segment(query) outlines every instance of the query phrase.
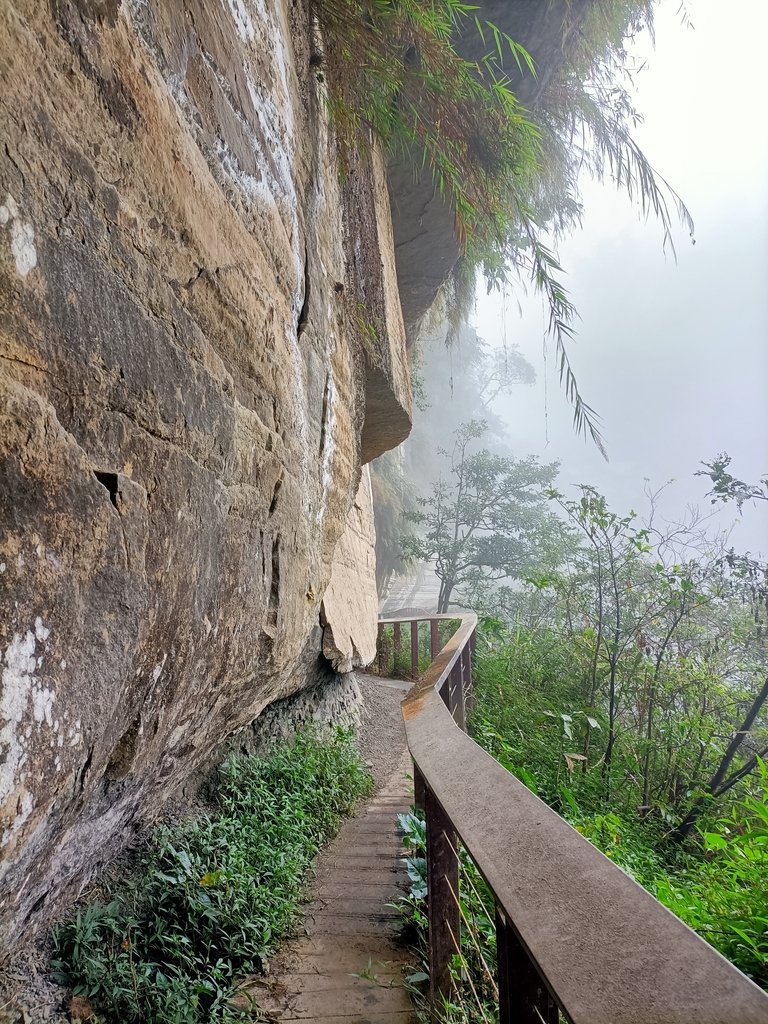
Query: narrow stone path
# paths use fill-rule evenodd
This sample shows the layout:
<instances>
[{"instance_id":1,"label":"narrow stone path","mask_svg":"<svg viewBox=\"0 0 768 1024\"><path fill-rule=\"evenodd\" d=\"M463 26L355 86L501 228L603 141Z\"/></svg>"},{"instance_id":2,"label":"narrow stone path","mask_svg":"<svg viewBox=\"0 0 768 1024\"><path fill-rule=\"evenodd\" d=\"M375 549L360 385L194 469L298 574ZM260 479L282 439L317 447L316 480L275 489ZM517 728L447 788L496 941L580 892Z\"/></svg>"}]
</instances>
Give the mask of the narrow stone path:
<instances>
[{"instance_id":1,"label":"narrow stone path","mask_svg":"<svg viewBox=\"0 0 768 1024\"><path fill-rule=\"evenodd\" d=\"M366 736L375 736L374 754L386 736L388 777L382 778L380 765L373 764L378 789L356 816L345 823L337 837L319 856L311 896L299 937L289 942L272 964L270 977L254 979L248 991L261 1010L274 1020L324 1024L410 1024L416 1020L411 1000L404 986L405 969L412 955L399 941L400 915L388 905L407 889L407 879L397 827L397 814L408 810L412 802L411 762L407 753L399 706L406 684L384 686L373 677L362 677L360 681L370 711L369 720L363 727L363 752L366 756Z\"/></svg>"}]
</instances>

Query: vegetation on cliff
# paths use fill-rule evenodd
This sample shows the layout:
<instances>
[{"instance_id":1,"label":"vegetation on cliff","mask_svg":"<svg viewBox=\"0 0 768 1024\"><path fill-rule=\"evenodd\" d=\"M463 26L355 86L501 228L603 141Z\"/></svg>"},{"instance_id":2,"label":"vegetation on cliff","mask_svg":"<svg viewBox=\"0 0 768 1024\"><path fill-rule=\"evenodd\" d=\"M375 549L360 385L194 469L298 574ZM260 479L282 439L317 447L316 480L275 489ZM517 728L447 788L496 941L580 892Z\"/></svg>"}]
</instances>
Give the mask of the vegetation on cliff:
<instances>
[{"instance_id":1,"label":"vegetation on cliff","mask_svg":"<svg viewBox=\"0 0 768 1024\"><path fill-rule=\"evenodd\" d=\"M244 974L258 970L291 928L302 893L304 876L315 854L336 831L342 819L372 787L350 735L340 731L328 742L306 733L272 751L267 757L231 757L217 770L212 810L188 821L158 829L130 878L103 882L101 898L88 902L54 932L54 970L59 981L86 1000L104 1024L196 1024L200 1022L254 1020L247 996L237 991Z\"/></svg>"},{"instance_id":2,"label":"vegetation on cliff","mask_svg":"<svg viewBox=\"0 0 768 1024\"><path fill-rule=\"evenodd\" d=\"M665 243L671 246L672 208L692 233L691 216L675 191L656 173L631 134L641 118L632 102L629 86L632 75L625 42L645 28L653 28L653 4L647 0L598 0L588 5L563 5L558 30L562 38L563 59L546 73L534 110L523 109L515 93L516 81L539 74L534 60L521 44L482 16L482 9L459 0L376 2L365 0L316 0L315 9L329 49L328 71L332 109L344 144L357 147L371 134L390 149L406 154L417 171L427 165L437 188L452 208L462 256L453 273L460 308L472 299L478 269L492 287L512 275L529 280L543 294L549 309L549 334L555 343L561 383L574 409L574 425L604 450L596 413L581 397L565 345L574 335L575 310L561 282L561 267L547 235L557 235L580 221L580 176L584 171L613 183L661 223ZM481 56L463 56L471 36L469 51Z\"/></svg>"}]
</instances>

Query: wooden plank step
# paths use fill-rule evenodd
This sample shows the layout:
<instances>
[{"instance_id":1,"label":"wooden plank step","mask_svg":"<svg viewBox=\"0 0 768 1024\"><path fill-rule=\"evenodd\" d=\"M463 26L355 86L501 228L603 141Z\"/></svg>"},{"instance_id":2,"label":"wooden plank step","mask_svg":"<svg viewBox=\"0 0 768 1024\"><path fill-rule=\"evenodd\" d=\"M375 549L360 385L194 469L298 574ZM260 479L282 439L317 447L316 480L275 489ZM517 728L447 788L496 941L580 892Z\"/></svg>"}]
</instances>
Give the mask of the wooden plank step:
<instances>
[{"instance_id":1,"label":"wooden plank step","mask_svg":"<svg viewBox=\"0 0 768 1024\"><path fill-rule=\"evenodd\" d=\"M401 838L401 834L398 828L397 820L388 816L382 817L373 816L370 818L363 818L358 823L354 833L356 836L367 835L393 837Z\"/></svg>"},{"instance_id":2,"label":"wooden plank step","mask_svg":"<svg viewBox=\"0 0 768 1024\"><path fill-rule=\"evenodd\" d=\"M340 972L351 974L358 974L368 970L369 964L378 975L394 974L409 967L415 956L410 950L391 941L387 947L373 949L370 941L363 944L365 948L360 948L360 944L354 949L347 948L347 942L342 949L337 946L328 952L309 954L305 948L295 954L289 949L285 951L283 961L287 969L279 977L319 976L324 977Z\"/></svg>"},{"instance_id":3,"label":"wooden plank step","mask_svg":"<svg viewBox=\"0 0 768 1024\"><path fill-rule=\"evenodd\" d=\"M340 989L292 993L286 997L278 993L252 991L252 996L260 1009L278 1015L280 1020L335 1016L341 1015L348 1019L364 1020L367 1016L390 1012L408 1012L410 1008L410 997L402 986L379 985L369 982L361 986L346 986Z\"/></svg>"},{"instance_id":4,"label":"wooden plank step","mask_svg":"<svg viewBox=\"0 0 768 1024\"><path fill-rule=\"evenodd\" d=\"M326 869L316 875L318 885L322 884L331 879L357 879L363 881L367 879L369 882L374 878L378 881L391 884L400 878L408 876L405 860L391 861L382 860L372 863L364 858L355 858L353 862L351 857L342 870L340 866L336 866L334 870Z\"/></svg>"},{"instance_id":5,"label":"wooden plank step","mask_svg":"<svg viewBox=\"0 0 768 1024\"><path fill-rule=\"evenodd\" d=\"M402 928L400 917L394 913L390 916L381 915L349 916L331 914L326 912L313 919L305 920L304 929L308 936L316 936L325 934L334 936L349 935L376 938L382 935L396 936Z\"/></svg>"},{"instance_id":6,"label":"wooden plank step","mask_svg":"<svg viewBox=\"0 0 768 1024\"><path fill-rule=\"evenodd\" d=\"M331 902L348 898L360 899L364 901L371 900L390 901L406 892L408 887L405 880L400 884L393 886L389 877L386 883L371 883L361 882L351 885L348 879L343 880L331 877L324 883L314 888L315 899Z\"/></svg>"},{"instance_id":7,"label":"wooden plank step","mask_svg":"<svg viewBox=\"0 0 768 1024\"><path fill-rule=\"evenodd\" d=\"M274 984L286 992L297 993L336 991L379 984L389 987L402 987L404 983L404 975L401 965L390 962L384 963L365 962L357 972L328 971L319 973L283 973ZM358 976L363 972L370 975L377 980Z\"/></svg>"},{"instance_id":8,"label":"wooden plank step","mask_svg":"<svg viewBox=\"0 0 768 1024\"><path fill-rule=\"evenodd\" d=\"M371 915L392 917L397 916L397 911L386 905L393 900L388 894L378 894L372 898L361 898L356 892L351 895L340 894L336 896L325 897L318 894L318 898L309 905L306 916L314 916L325 913L346 916L366 916Z\"/></svg>"},{"instance_id":9,"label":"wooden plank step","mask_svg":"<svg viewBox=\"0 0 768 1024\"><path fill-rule=\"evenodd\" d=\"M299 1018L281 1014L280 1021L300 1020L305 1024L349 1024L353 1022L357 1024L415 1024L417 1019L413 1010L407 1010L393 1012L377 1013L367 1013L363 1015L356 1013L345 1015L303 1017Z\"/></svg>"},{"instance_id":10,"label":"wooden plank step","mask_svg":"<svg viewBox=\"0 0 768 1024\"><path fill-rule=\"evenodd\" d=\"M328 934L317 933L301 938L301 952L309 958L337 955L344 958L339 968L346 968L349 963L356 964L350 970L358 970L360 965L365 966L370 959L377 962L383 962L413 956L412 952L399 945L397 936L391 933L382 933L375 936L370 935L358 936L351 935L344 938L344 943L339 943L338 939Z\"/></svg>"}]
</instances>

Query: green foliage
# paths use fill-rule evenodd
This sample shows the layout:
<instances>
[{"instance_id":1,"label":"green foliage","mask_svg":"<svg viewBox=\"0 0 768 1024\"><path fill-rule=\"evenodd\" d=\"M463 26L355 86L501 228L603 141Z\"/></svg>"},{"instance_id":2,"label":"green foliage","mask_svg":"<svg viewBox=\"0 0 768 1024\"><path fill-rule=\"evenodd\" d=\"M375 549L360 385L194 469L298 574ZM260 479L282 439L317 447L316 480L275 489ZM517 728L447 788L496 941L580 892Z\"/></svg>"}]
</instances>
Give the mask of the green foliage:
<instances>
[{"instance_id":1,"label":"green foliage","mask_svg":"<svg viewBox=\"0 0 768 1024\"><path fill-rule=\"evenodd\" d=\"M473 7L458 0L398 0L397 4L382 0L319 0L315 8L331 50L329 71L333 109L341 134L349 146L356 146L370 128L385 145L407 152L417 164L427 163L437 187L455 209L457 235L463 243L503 229L510 215L501 203L519 190L513 176L534 173L537 165L537 132L509 88L509 79L502 67L506 53L520 66L536 73L528 53L506 34L475 16ZM471 16L477 31L488 38L488 50L479 61L464 60L454 47L455 37Z\"/></svg>"},{"instance_id":2,"label":"green foliage","mask_svg":"<svg viewBox=\"0 0 768 1024\"><path fill-rule=\"evenodd\" d=\"M241 975L259 968L291 926L302 891L302 880L313 857L371 785L350 735L340 731L327 743L305 733L264 757L231 758L219 768L214 811L189 821L157 829L135 873L123 884L108 884L105 899L86 905L53 933L54 969L59 981L90 1000L104 1020L132 1024L196 1024L200 1022L252 1020L254 1015L231 1005Z\"/></svg>"},{"instance_id":3,"label":"green foliage","mask_svg":"<svg viewBox=\"0 0 768 1024\"><path fill-rule=\"evenodd\" d=\"M663 843L663 828L657 820L646 821L610 810L603 813L584 815L577 812L567 815L576 829L602 851L610 859L642 885L652 888L666 867L664 859L659 850Z\"/></svg>"},{"instance_id":4,"label":"green foliage","mask_svg":"<svg viewBox=\"0 0 768 1024\"><path fill-rule=\"evenodd\" d=\"M698 471L695 475L709 477L713 487L708 493L712 503L735 501L740 513L746 502L756 500L768 500L768 476L762 477L758 484L747 483L733 476L729 470L731 458L727 453L720 453L708 463L704 462L704 470Z\"/></svg>"},{"instance_id":5,"label":"green foliage","mask_svg":"<svg viewBox=\"0 0 768 1024\"><path fill-rule=\"evenodd\" d=\"M599 774L583 770L583 751L587 738L604 733L603 713L583 707L581 694L573 682L582 674L577 653L554 632L517 629L511 635L503 629L492 639L484 625L475 657L475 687L476 701L470 727L475 739L534 792L560 812L567 815L574 802L579 811L597 810L601 805L601 782Z\"/></svg>"},{"instance_id":6,"label":"green foliage","mask_svg":"<svg viewBox=\"0 0 768 1024\"><path fill-rule=\"evenodd\" d=\"M455 444L450 460L450 477L433 485L431 495L417 499L417 510L405 517L419 527L419 533L403 537L403 548L408 556L426 561L435 558L436 572L441 582L438 612L448 612L454 589L470 590L499 579L520 578L538 563L546 529L546 518L544 488L552 483L556 470L554 465L540 465L534 457L521 460L495 454L487 449L473 451L472 446L485 432L485 423L473 421L455 431Z\"/></svg>"},{"instance_id":7,"label":"green foliage","mask_svg":"<svg viewBox=\"0 0 768 1024\"><path fill-rule=\"evenodd\" d=\"M331 107L343 142L352 149L372 135L390 149L405 155L417 171L427 166L436 187L454 211L456 234L465 254L456 269L455 291L465 295L479 267L492 287L506 280L511 269L534 284L550 306L549 335L555 342L561 382L573 406L575 429L588 434L604 452L597 416L580 394L565 345L574 335L575 310L560 280L562 272L555 252L541 240L546 229L563 230L580 220L579 177L585 168L601 179L609 178L647 213L656 214L671 245L670 199L686 227L693 230L689 213L672 189L655 172L631 135L639 120L624 79L631 76L624 41L652 23L652 4L646 0L595 0L591 5L565 5L560 33L565 58L560 66L545 69L547 81L537 101L535 120L519 103L512 83L536 76L537 70L527 50L495 25L477 17L476 6L453 0L316 0L315 9L328 49L328 75ZM458 40L469 35L481 41L479 58L462 57Z\"/></svg>"},{"instance_id":8,"label":"green foliage","mask_svg":"<svg viewBox=\"0 0 768 1024\"><path fill-rule=\"evenodd\" d=\"M678 816L672 801L641 807L643 753L628 727L621 730L614 752L614 773L620 780L607 800L601 771L607 738L605 708L585 705L585 682L589 674L589 656L558 629L509 629L496 619L482 622L475 658L475 705L469 727L478 742L600 849L757 982L768 988L768 771L758 758L759 779L741 776L738 797L718 813L717 804L703 808L700 831L684 849L669 842ZM652 765L655 791L657 776L666 780L670 762L677 761L681 773L688 764L718 763L724 749L722 716L734 689L711 680L701 709L702 676L695 672L685 681L684 699L675 701L670 679L661 692L666 715L656 742L666 754ZM683 791L678 798L683 809L696 789ZM674 686L680 685L681 676L674 675ZM631 719L622 714L625 727Z\"/></svg>"},{"instance_id":9,"label":"green foliage","mask_svg":"<svg viewBox=\"0 0 768 1024\"><path fill-rule=\"evenodd\" d=\"M658 875L648 886L660 900L762 986L768 989L768 772L761 762L761 786L755 795L750 795L738 802L727 816L714 821L702 835L704 857L691 861L678 873Z\"/></svg>"}]
</instances>

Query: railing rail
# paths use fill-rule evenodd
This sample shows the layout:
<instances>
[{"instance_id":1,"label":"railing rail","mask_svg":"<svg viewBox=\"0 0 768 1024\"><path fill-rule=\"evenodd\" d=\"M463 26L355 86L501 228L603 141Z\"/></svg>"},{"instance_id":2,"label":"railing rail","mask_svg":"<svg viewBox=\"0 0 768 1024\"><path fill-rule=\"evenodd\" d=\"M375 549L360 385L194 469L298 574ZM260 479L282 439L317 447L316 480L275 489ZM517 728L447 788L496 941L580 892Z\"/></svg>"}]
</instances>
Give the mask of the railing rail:
<instances>
[{"instance_id":1,"label":"railing rail","mask_svg":"<svg viewBox=\"0 0 768 1024\"><path fill-rule=\"evenodd\" d=\"M386 625L411 627L412 668L418 661L418 622L430 621L432 663L406 696L402 706L409 749L414 762L415 800L426 813L430 974L430 994L435 1004L451 991L450 965L462 924L455 895L458 891L458 840L464 845L495 898L500 1024L557 1024L560 1011L574 1024L768 1024L768 997L750 980L617 867L464 733L466 703L471 697L471 656L474 646L476 615L464 614L380 620L380 632ZM438 621L460 618L460 626L441 650L437 637Z\"/></svg>"}]
</instances>

